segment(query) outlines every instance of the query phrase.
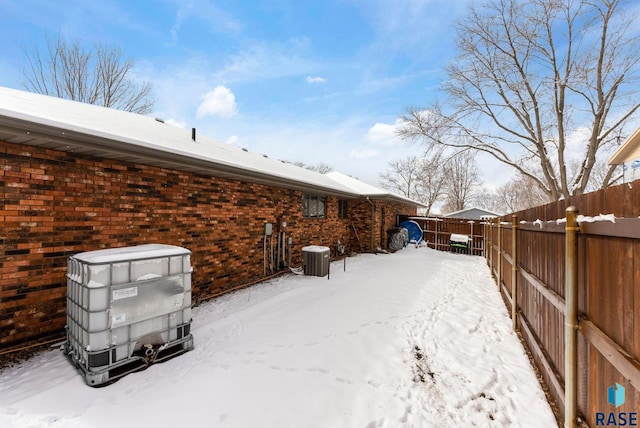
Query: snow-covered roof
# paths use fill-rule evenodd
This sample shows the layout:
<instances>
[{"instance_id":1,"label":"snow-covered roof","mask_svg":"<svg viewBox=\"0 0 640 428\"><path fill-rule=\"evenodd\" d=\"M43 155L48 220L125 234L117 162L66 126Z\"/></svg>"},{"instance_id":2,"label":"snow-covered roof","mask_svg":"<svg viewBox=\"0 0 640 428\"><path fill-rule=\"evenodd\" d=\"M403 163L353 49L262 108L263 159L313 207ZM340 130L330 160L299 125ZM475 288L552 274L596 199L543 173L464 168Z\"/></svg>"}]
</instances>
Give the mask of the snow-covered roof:
<instances>
[{"instance_id":1,"label":"snow-covered roof","mask_svg":"<svg viewBox=\"0 0 640 428\"><path fill-rule=\"evenodd\" d=\"M422 207L427 207L422 203L393 193L369 184L352 177L336 171L333 171L325 174L326 176L331 178L341 185L345 186L361 197L368 197L374 199L380 199L403 203L412 204Z\"/></svg>"},{"instance_id":2,"label":"snow-covered roof","mask_svg":"<svg viewBox=\"0 0 640 428\"><path fill-rule=\"evenodd\" d=\"M235 179L311 192L321 192L331 195L347 197L357 197L353 190L322 174L220 142L199 134L192 140L192 131L168 124L151 117L8 88L0 87L0 139L10 142L36 146L75 153L180 170L214 176Z\"/></svg>"},{"instance_id":3,"label":"snow-covered roof","mask_svg":"<svg viewBox=\"0 0 640 428\"><path fill-rule=\"evenodd\" d=\"M449 213L443 215L443 217L448 218L480 219L487 217L498 217L502 215L482 208L476 207L471 207L465 209Z\"/></svg>"}]
</instances>

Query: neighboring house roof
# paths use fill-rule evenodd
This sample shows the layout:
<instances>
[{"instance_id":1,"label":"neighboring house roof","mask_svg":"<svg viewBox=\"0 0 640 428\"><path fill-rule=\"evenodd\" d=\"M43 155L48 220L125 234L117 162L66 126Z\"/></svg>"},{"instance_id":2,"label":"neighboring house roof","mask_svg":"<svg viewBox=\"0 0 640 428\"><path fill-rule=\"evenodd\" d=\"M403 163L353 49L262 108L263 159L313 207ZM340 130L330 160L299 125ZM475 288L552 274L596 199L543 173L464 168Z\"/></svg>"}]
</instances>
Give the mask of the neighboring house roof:
<instances>
[{"instance_id":1,"label":"neighboring house roof","mask_svg":"<svg viewBox=\"0 0 640 428\"><path fill-rule=\"evenodd\" d=\"M631 162L635 160L640 159L640 127L625 141L611 157L608 162L609 165L618 165L623 164L627 162Z\"/></svg>"},{"instance_id":2,"label":"neighboring house roof","mask_svg":"<svg viewBox=\"0 0 640 428\"><path fill-rule=\"evenodd\" d=\"M500 214L481 208L475 207L471 207L466 209L442 215L446 218L458 218L478 220L482 220L488 218L494 217L498 217L502 214Z\"/></svg>"},{"instance_id":3,"label":"neighboring house roof","mask_svg":"<svg viewBox=\"0 0 640 428\"><path fill-rule=\"evenodd\" d=\"M138 163L196 173L282 187L309 192L322 192L330 195L346 197L359 197L359 193L327 176L295 165L254 153L199 135L192 139L192 131L168 124L148 116L7 88L0 87L0 139L10 142L129 162ZM405 200L404 202L419 206L419 202Z\"/></svg>"},{"instance_id":4,"label":"neighboring house roof","mask_svg":"<svg viewBox=\"0 0 640 428\"><path fill-rule=\"evenodd\" d=\"M350 176L336 171L325 173L325 176L329 177L338 183L351 189L355 193L362 197L366 197L374 199L378 199L409 204L414 204L421 207L426 207L426 205L422 203L403 196L392 193L388 191L369 184Z\"/></svg>"}]
</instances>

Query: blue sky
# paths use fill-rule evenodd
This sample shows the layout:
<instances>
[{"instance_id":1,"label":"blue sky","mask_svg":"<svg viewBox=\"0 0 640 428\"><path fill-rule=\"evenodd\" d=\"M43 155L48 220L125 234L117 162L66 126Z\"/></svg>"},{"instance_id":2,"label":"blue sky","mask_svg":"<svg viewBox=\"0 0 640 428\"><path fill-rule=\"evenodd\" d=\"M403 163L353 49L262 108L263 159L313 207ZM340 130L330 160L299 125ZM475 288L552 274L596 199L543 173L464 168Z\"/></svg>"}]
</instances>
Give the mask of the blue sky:
<instances>
[{"instance_id":1,"label":"blue sky","mask_svg":"<svg viewBox=\"0 0 640 428\"><path fill-rule=\"evenodd\" d=\"M26 63L25 51L60 35L79 40L88 47L96 43L115 45L136 62L135 76L152 82L156 101L154 115L188 128L194 127L210 137L276 158L313 164L325 163L340 171L374 184L389 162L421 151L419 144L400 141L394 134L397 119L407 106L421 106L433 101L444 75L442 68L454 55L452 23L465 12L467 0L243 0L142 1L118 0L85 1L0 0L0 36L4 43L0 55L0 85L21 89L22 69ZM487 172L484 178L491 182L493 173Z\"/></svg>"}]
</instances>

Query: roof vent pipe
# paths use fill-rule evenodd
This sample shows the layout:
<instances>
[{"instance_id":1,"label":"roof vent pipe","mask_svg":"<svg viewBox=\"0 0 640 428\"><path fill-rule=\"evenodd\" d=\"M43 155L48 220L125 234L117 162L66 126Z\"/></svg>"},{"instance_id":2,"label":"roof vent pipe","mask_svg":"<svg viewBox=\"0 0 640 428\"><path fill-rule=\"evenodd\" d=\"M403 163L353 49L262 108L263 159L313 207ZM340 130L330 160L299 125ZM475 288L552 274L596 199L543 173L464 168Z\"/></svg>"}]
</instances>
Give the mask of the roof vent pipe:
<instances>
[{"instance_id":1,"label":"roof vent pipe","mask_svg":"<svg viewBox=\"0 0 640 428\"><path fill-rule=\"evenodd\" d=\"M195 141L196 141L196 128L192 128L192 140Z\"/></svg>"}]
</instances>

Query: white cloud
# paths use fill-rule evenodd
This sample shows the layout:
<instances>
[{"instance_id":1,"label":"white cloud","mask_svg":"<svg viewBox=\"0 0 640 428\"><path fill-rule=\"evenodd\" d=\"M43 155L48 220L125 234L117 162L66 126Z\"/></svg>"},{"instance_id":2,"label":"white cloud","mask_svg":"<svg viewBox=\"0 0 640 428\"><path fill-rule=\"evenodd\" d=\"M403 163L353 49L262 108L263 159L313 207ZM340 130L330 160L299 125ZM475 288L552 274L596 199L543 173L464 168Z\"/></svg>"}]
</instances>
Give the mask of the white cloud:
<instances>
[{"instance_id":1,"label":"white cloud","mask_svg":"<svg viewBox=\"0 0 640 428\"><path fill-rule=\"evenodd\" d=\"M261 42L253 44L244 50L228 56L223 62L224 66L212 75L219 82L255 82L291 76L296 76L307 73L317 67L316 63L308 58L308 49L304 40L290 40L287 44Z\"/></svg>"},{"instance_id":2,"label":"white cloud","mask_svg":"<svg viewBox=\"0 0 640 428\"><path fill-rule=\"evenodd\" d=\"M591 134L591 128L584 126L576 129L566 135L566 156L570 158L579 159L584 158L586 151L586 147L590 138Z\"/></svg>"},{"instance_id":3,"label":"white cloud","mask_svg":"<svg viewBox=\"0 0 640 428\"><path fill-rule=\"evenodd\" d=\"M170 33L172 37L173 45L176 45L178 36L177 35L187 14L185 10L181 8L177 12L175 22L170 31Z\"/></svg>"},{"instance_id":4,"label":"white cloud","mask_svg":"<svg viewBox=\"0 0 640 428\"><path fill-rule=\"evenodd\" d=\"M199 118L206 116L211 116L230 117L237 114L237 106L235 100L235 96L231 90L225 86L219 85L212 91L208 92L202 97L202 101L198 107L196 115Z\"/></svg>"},{"instance_id":5,"label":"white cloud","mask_svg":"<svg viewBox=\"0 0 640 428\"><path fill-rule=\"evenodd\" d=\"M367 131L367 140L376 145L383 146L396 146L402 144L402 140L395 134L401 125L401 119L399 119L393 124L377 123Z\"/></svg>"},{"instance_id":6,"label":"white cloud","mask_svg":"<svg viewBox=\"0 0 640 428\"><path fill-rule=\"evenodd\" d=\"M231 13L217 6L206 0L192 0L188 2L180 1L174 1L178 7L174 23L170 30L171 37L174 45L178 44L178 36L184 24L189 20L196 20L205 22L211 31L228 34L238 34L242 32L243 28L242 23L234 18Z\"/></svg>"},{"instance_id":7,"label":"white cloud","mask_svg":"<svg viewBox=\"0 0 640 428\"><path fill-rule=\"evenodd\" d=\"M239 147L240 145L240 140L238 136L236 135L232 135L225 140L225 143L231 145Z\"/></svg>"},{"instance_id":8,"label":"white cloud","mask_svg":"<svg viewBox=\"0 0 640 428\"><path fill-rule=\"evenodd\" d=\"M361 159L366 159L375 157L379 156L380 153L376 150L362 150L354 149L350 152L349 156L350 158Z\"/></svg>"},{"instance_id":9,"label":"white cloud","mask_svg":"<svg viewBox=\"0 0 640 428\"><path fill-rule=\"evenodd\" d=\"M327 79L322 77L317 77L307 76L306 80L308 84L309 83L326 83L327 81Z\"/></svg>"},{"instance_id":10,"label":"white cloud","mask_svg":"<svg viewBox=\"0 0 640 428\"><path fill-rule=\"evenodd\" d=\"M178 128L186 129L186 123L182 121L173 119L167 119L169 120L165 120L165 123L175 126L180 127Z\"/></svg>"},{"instance_id":11,"label":"white cloud","mask_svg":"<svg viewBox=\"0 0 640 428\"><path fill-rule=\"evenodd\" d=\"M473 0L407 0L400 2L392 2L385 0L354 0L361 10L362 14L369 22L375 34L375 39L367 53L381 62L386 52L404 52L415 57L423 52L435 50L444 54L451 54L446 50L451 50L452 40L455 33L451 31L451 22L455 21L467 11L468 5Z\"/></svg>"}]
</instances>

